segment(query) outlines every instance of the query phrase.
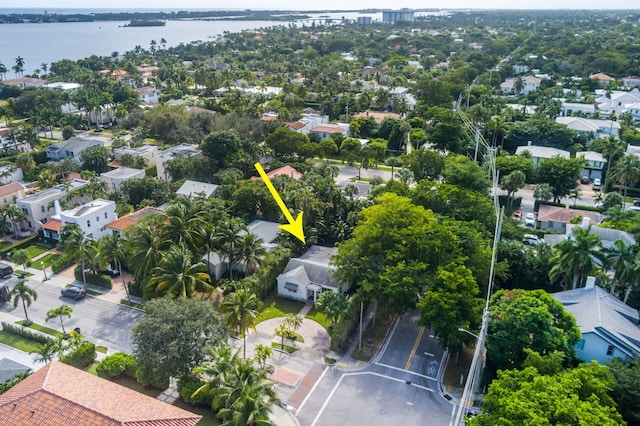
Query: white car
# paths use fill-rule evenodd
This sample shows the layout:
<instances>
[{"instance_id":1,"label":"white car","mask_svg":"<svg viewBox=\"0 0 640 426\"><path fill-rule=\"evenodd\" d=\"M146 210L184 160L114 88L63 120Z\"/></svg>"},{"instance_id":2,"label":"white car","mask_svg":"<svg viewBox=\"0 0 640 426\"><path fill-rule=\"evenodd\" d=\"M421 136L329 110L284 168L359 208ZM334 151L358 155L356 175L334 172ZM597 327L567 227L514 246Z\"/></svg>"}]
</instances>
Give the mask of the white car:
<instances>
[{"instance_id":1,"label":"white car","mask_svg":"<svg viewBox=\"0 0 640 426\"><path fill-rule=\"evenodd\" d=\"M534 213L526 213L524 223L525 226L530 227L535 227L536 223L536 217Z\"/></svg>"},{"instance_id":2,"label":"white car","mask_svg":"<svg viewBox=\"0 0 640 426\"><path fill-rule=\"evenodd\" d=\"M523 243L526 245L536 245L540 243L542 241L535 235L529 234L525 234L523 237Z\"/></svg>"}]
</instances>

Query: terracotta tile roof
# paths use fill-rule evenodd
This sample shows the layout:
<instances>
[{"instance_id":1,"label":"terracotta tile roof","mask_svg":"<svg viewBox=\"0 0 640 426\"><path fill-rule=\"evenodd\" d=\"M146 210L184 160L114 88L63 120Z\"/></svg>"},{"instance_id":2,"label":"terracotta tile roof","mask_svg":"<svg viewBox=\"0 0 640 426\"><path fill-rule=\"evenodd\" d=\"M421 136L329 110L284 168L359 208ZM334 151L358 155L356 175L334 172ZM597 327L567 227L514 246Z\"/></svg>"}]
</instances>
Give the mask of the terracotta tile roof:
<instances>
[{"instance_id":1,"label":"terracotta tile roof","mask_svg":"<svg viewBox=\"0 0 640 426\"><path fill-rule=\"evenodd\" d=\"M114 168L116 169L121 167L121 161L119 160L114 160L107 164L108 167Z\"/></svg>"},{"instance_id":2,"label":"terracotta tile roof","mask_svg":"<svg viewBox=\"0 0 640 426\"><path fill-rule=\"evenodd\" d=\"M588 218L592 224L599 224L600 213L596 212L576 209L572 209L564 207L540 204L537 220L542 222L545 221L551 221L569 223L571 219L580 216Z\"/></svg>"},{"instance_id":3,"label":"terracotta tile roof","mask_svg":"<svg viewBox=\"0 0 640 426\"><path fill-rule=\"evenodd\" d=\"M313 128L310 131L314 133L345 133L345 129L339 127L323 126L317 126Z\"/></svg>"},{"instance_id":4,"label":"terracotta tile roof","mask_svg":"<svg viewBox=\"0 0 640 426\"><path fill-rule=\"evenodd\" d=\"M60 220L56 219L50 219L44 224L43 225L43 229L45 229L53 231L60 232L62 228L62 224Z\"/></svg>"},{"instance_id":5,"label":"terracotta tile roof","mask_svg":"<svg viewBox=\"0 0 640 426\"><path fill-rule=\"evenodd\" d=\"M354 115L354 119L372 117L377 124L381 123L385 118L389 117L398 119L402 118L400 114L386 112L370 111L366 111L364 112L358 113Z\"/></svg>"},{"instance_id":6,"label":"terracotta tile roof","mask_svg":"<svg viewBox=\"0 0 640 426\"><path fill-rule=\"evenodd\" d=\"M8 195L13 194L20 190L24 190L24 186L18 182L14 182L1 186L0 187L0 197L2 197Z\"/></svg>"},{"instance_id":7,"label":"terracotta tile roof","mask_svg":"<svg viewBox=\"0 0 640 426\"><path fill-rule=\"evenodd\" d=\"M299 130L305 127L306 124L305 123L300 121L295 121L297 122L287 122L286 125L287 126L292 128L296 130Z\"/></svg>"},{"instance_id":8,"label":"terracotta tile roof","mask_svg":"<svg viewBox=\"0 0 640 426\"><path fill-rule=\"evenodd\" d=\"M50 426L85 425L107 426L112 425L143 426L195 426L202 417L186 411L62 363L53 361L0 396L0 418L3 426L22 426L27 425Z\"/></svg>"},{"instance_id":9,"label":"terracotta tile roof","mask_svg":"<svg viewBox=\"0 0 640 426\"><path fill-rule=\"evenodd\" d=\"M295 180L299 180L303 175L302 173L298 171L294 168L288 165L272 170L266 174L270 179L276 176L285 175L290 177ZM250 179L255 180L259 180L262 178L254 176Z\"/></svg>"},{"instance_id":10,"label":"terracotta tile roof","mask_svg":"<svg viewBox=\"0 0 640 426\"><path fill-rule=\"evenodd\" d=\"M80 179L81 177L80 173L76 172L72 172L67 176L66 180L69 181L71 181L75 179Z\"/></svg>"},{"instance_id":11,"label":"terracotta tile roof","mask_svg":"<svg viewBox=\"0 0 640 426\"><path fill-rule=\"evenodd\" d=\"M119 231L124 231L131 226L135 225L143 218L149 215L156 214L165 214L162 210L155 207L148 206L141 209L135 212L126 215L106 225L107 228Z\"/></svg>"}]
</instances>

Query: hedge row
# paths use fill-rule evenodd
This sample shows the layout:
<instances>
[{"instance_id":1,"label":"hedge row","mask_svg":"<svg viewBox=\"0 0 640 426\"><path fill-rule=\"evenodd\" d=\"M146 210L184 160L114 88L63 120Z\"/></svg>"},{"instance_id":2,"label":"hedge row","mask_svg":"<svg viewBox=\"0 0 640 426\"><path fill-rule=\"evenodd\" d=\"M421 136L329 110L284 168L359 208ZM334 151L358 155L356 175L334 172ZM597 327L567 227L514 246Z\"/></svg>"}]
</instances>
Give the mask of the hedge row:
<instances>
[{"instance_id":1,"label":"hedge row","mask_svg":"<svg viewBox=\"0 0 640 426\"><path fill-rule=\"evenodd\" d=\"M330 327L331 345L331 349L341 353L347 350L350 336L357 330L358 322L358 314L360 307L360 298L356 296L350 298L348 310L346 314L341 316L336 324Z\"/></svg>"},{"instance_id":2,"label":"hedge row","mask_svg":"<svg viewBox=\"0 0 640 426\"><path fill-rule=\"evenodd\" d=\"M27 339L43 344L54 340L53 338L48 336L41 333L36 332L32 330L27 327L20 325L16 325L9 323L5 322L1 322L3 331L26 338Z\"/></svg>"},{"instance_id":3,"label":"hedge row","mask_svg":"<svg viewBox=\"0 0 640 426\"><path fill-rule=\"evenodd\" d=\"M74 260L72 259L66 255L63 255L59 257L54 259L51 263L52 273L56 274L66 269L74 264Z\"/></svg>"},{"instance_id":4,"label":"hedge row","mask_svg":"<svg viewBox=\"0 0 640 426\"><path fill-rule=\"evenodd\" d=\"M98 275L91 273L85 272L86 283L98 286L103 288L110 289L112 288L112 282L110 277L102 274ZM79 281L83 281L83 277L80 264L74 270L75 279Z\"/></svg>"},{"instance_id":5,"label":"hedge row","mask_svg":"<svg viewBox=\"0 0 640 426\"><path fill-rule=\"evenodd\" d=\"M85 340L74 350L68 354L61 357L60 361L66 364L73 366L77 368L83 368L89 365L95 360L97 355L96 350L95 343Z\"/></svg>"},{"instance_id":6,"label":"hedge row","mask_svg":"<svg viewBox=\"0 0 640 426\"><path fill-rule=\"evenodd\" d=\"M8 259L8 254L13 251L16 250L28 247L28 246L32 245L33 241L39 237L37 235L33 235L22 240L9 246L0 249L0 257Z\"/></svg>"}]
</instances>

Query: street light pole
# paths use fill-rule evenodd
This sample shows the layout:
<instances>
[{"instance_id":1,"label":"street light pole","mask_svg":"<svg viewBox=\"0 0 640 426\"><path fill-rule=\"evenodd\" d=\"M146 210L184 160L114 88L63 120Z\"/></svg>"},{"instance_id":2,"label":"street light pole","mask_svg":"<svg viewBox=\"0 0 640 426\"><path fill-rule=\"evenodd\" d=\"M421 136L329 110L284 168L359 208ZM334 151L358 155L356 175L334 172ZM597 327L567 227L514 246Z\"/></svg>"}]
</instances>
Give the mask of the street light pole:
<instances>
[{"instance_id":1,"label":"street light pole","mask_svg":"<svg viewBox=\"0 0 640 426\"><path fill-rule=\"evenodd\" d=\"M45 280L49 279L47 278L46 269L43 261L41 261L41 267L44 274L44 280Z\"/></svg>"}]
</instances>

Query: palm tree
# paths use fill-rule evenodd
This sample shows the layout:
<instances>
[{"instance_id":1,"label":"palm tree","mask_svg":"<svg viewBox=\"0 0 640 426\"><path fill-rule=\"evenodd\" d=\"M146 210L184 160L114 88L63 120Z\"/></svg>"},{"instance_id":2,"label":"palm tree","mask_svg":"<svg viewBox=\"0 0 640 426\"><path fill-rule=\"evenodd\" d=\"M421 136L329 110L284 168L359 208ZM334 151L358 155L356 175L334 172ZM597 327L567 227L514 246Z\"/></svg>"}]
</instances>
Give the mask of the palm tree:
<instances>
[{"instance_id":1,"label":"palm tree","mask_svg":"<svg viewBox=\"0 0 640 426\"><path fill-rule=\"evenodd\" d=\"M102 264L114 264L118 269L124 287L126 292L128 301L131 302L129 291L122 272L122 262L126 260L127 256L125 248L125 241L121 238L119 234L108 234L99 240L98 245L98 256Z\"/></svg>"},{"instance_id":2,"label":"palm tree","mask_svg":"<svg viewBox=\"0 0 640 426\"><path fill-rule=\"evenodd\" d=\"M563 280L563 286L572 281L572 289L583 286L587 276L591 273L595 266L594 259L599 259L603 264L605 259L604 254L601 249L601 240L597 235L590 232L591 226L586 228L578 227L573 227L573 233L569 240L562 242L555 247L555 252L551 261L553 265L549 274L550 279L554 281L558 279Z\"/></svg>"},{"instance_id":3,"label":"palm tree","mask_svg":"<svg viewBox=\"0 0 640 426\"><path fill-rule=\"evenodd\" d=\"M25 325L32 324L28 316L27 307L31 305L32 301L37 300L37 294L35 290L25 285L26 281L25 279L19 281L11 291L6 295L10 298L12 298L12 303L14 307L17 307L18 301L21 300L24 311L26 320Z\"/></svg>"},{"instance_id":4,"label":"palm tree","mask_svg":"<svg viewBox=\"0 0 640 426\"><path fill-rule=\"evenodd\" d=\"M69 305L64 304L60 306L52 309L48 311L45 318L47 322L52 319L58 317L60 320L63 334L66 334L63 321L64 316L70 318L73 310Z\"/></svg>"},{"instance_id":5,"label":"palm tree","mask_svg":"<svg viewBox=\"0 0 640 426\"><path fill-rule=\"evenodd\" d=\"M243 357L246 357L246 334L249 328L255 329L255 324L259 316L259 310L261 303L255 294L250 292L244 288L238 288L236 292L228 295L225 299L222 305L223 310L226 314L227 322L228 327L234 330L243 337Z\"/></svg>"},{"instance_id":6,"label":"palm tree","mask_svg":"<svg viewBox=\"0 0 640 426\"><path fill-rule=\"evenodd\" d=\"M192 394L194 397L201 393L210 394L217 388L223 385L225 375L232 369L233 365L237 360L237 352L233 352L233 347L225 343L220 343L214 347L210 347L205 349L208 360L203 363L194 369L194 374L207 379L206 382Z\"/></svg>"},{"instance_id":7,"label":"palm tree","mask_svg":"<svg viewBox=\"0 0 640 426\"><path fill-rule=\"evenodd\" d=\"M616 240L611 247L603 249L607 262L615 271L610 291L613 295L614 290L617 286L622 285L626 288L624 300L625 304L635 284L638 282L637 277L638 272L640 272L638 259L635 245L627 245L621 240Z\"/></svg>"},{"instance_id":8,"label":"palm tree","mask_svg":"<svg viewBox=\"0 0 640 426\"><path fill-rule=\"evenodd\" d=\"M230 280L232 277L232 270L238 260L237 253L237 245L242 237L239 233L242 231L248 232L245 225L236 220L230 220L221 224L216 233L217 245L221 255L220 257L227 260Z\"/></svg>"},{"instance_id":9,"label":"palm tree","mask_svg":"<svg viewBox=\"0 0 640 426\"><path fill-rule=\"evenodd\" d=\"M24 64L25 64L24 60L25 59L20 56L18 56L15 60L15 65L13 68L16 73L17 77L19 73L22 77L24 69Z\"/></svg>"},{"instance_id":10,"label":"palm tree","mask_svg":"<svg viewBox=\"0 0 640 426\"><path fill-rule=\"evenodd\" d=\"M180 197L168 207L166 212L168 217L167 221L163 225L162 231L163 239L174 244L182 244L191 250L195 255L200 253L203 240L203 230L205 223L203 219L205 212L199 208L199 204L186 197Z\"/></svg>"},{"instance_id":11,"label":"palm tree","mask_svg":"<svg viewBox=\"0 0 640 426\"><path fill-rule=\"evenodd\" d=\"M252 426L257 425L269 425L273 424L269 417L271 412L271 408L275 400L274 384L264 381L259 383L243 386L237 399L231 404L229 408L223 408L219 410L218 417L221 421L221 425L231 426L242 425Z\"/></svg>"},{"instance_id":12,"label":"palm tree","mask_svg":"<svg viewBox=\"0 0 640 426\"><path fill-rule=\"evenodd\" d=\"M65 239L64 244L64 251L72 256L75 262L81 262L83 282L86 287L86 263L96 258L97 250L94 240L86 236L82 230L78 227L74 227L74 228Z\"/></svg>"},{"instance_id":13,"label":"palm tree","mask_svg":"<svg viewBox=\"0 0 640 426\"><path fill-rule=\"evenodd\" d=\"M7 68L4 64L0 62L0 73L3 77L3 79L6 79Z\"/></svg>"},{"instance_id":14,"label":"palm tree","mask_svg":"<svg viewBox=\"0 0 640 426\"><path fill-rule=\"evenodd\" d=\"M287 327L287 325L283 320L275 330L275 335L279 337L281 337L281 349L284 350L284 342L285 338L289 338L291 334L291 330Z\"/></svg>"},{"instance_id":15,"label":"palm tree","mask_svg":"<svg viewBox=\"0 0 640 426\"><path fill-rule=\"evenodd\" d=\"M261 263L266 252L265 247L264 249L262 239L250 233L245 233L237 243L236 254L239 262L244 262L245 266L245 274L248 275L252 274Z\"/></svg>"},{"instance_id":16,"label":"palm tree","mask_svg":"<svg viewBox=\"0 0 640 426\"><path fill-rule=\"evenodd\" d=\"M284 322L291 330L295 332L302 326L304 318L301 315L293 313L287 313L284 319Z\"/></svg>"},{"instance_id":17,"label":"palm tree","mask_svg":"<svg viewBox=\"0 0 640 426\"><path fill-rule=\"evenodd\" d=\"M169 294L174 296L187 297L191 297L195 292L208 293L212 292L214 287L209 284L210 278L206 267L203 262L193 263L192 256L187 248L180 246L174 246L169 251L164 254L163 258L160 262L151 272L151 277L147 283L147 287L155 287L158 294Z\"/></svg>"},{"instance_id":18,"label":"palm tree","mask_svg":"<svg viewBox=\"0 0 640 426\"><path fill-rule=\"evenodd\" d=\"M45 343L38 345L37 349L30 352L32 354L36 355L35 362L42 362L46 364L53 359L55 354L59 351L59 347L58 342L52 339L48 339Z\"/></svg>"},{"instance_id":19,"label":"palm tree","mask_svg":"<svg viewBox=\"0 0 640 426\"><path fill-rule=\"evenodd\" d=\"M30 260L30 256L27 250L25 249L20 249L12 252L11 257L11 259L14 263L19 264L23 266L23 273L27 274L26 273L26 265L29 261Z\"/></svg>"},{"instance_id":20,"label":"palm tree","mask_svg":"<svg viewBox=\"0 0 640 426\"><path fill-rule=\"evenodd\" d=\"M254 358L261 368L266 368L267 366L266 361L272 356L273 352L271 347L260 344L256 344L254 351Z\"/></svg>"},{"instance_id":21,"label":"palm tree","mask_svg":"<svg viewBox=\"0 0 640 426\"><path fill-rule=\"evenodd\" d=\"M256 368L252 359L241 359L236 357L231 364L229 369L222 374L221 386L213 389L213 406L221 412L229 412L223 410L232 408L235 404L237 409L237 401L242 401L245 389L254 388L270 406L275 398L274 388L272 383L266 380L266 376L270 370L266 369ZM242 419L241 423L226 423L229 424L237 424L241 425L256 424L250 419ZM225 414L219 415L223 419L228 418Z\"/></svg>"},{"instance_id":22,"label":"palm tree","mask_svg":"<svg viewBox=\"0 0 640 426\"><path fill-rule=\"evenodd\" d=\"M613 167L612 178L616 180L621 185L624 187L623 204L623 208L626 207L626 199L628 186L637 180L640 175L640 161L634 154L628 154L620 158Z\"/></svg>"},{"instance_id":23,"label":"palm tree","mask_svg":"<svg viewBox=\"0 0 640 426\"><path fill-rule=\"evenodd\" d=\"M11 205L4 208L2 212L5 220L10 221L12 225L14 233L14 238L17 239L18 237L18 232L20 228L20 223L26 220L26 214L19 208L15 205Z\"/></svg>"},{"instance_id":24,"label":"palm tree","mask_svg":"<svg viewBox=\"0 0 640 426\"><path fill-rule=\"evenodd\" d=\"M127 250L129 254L129 264L133 266L133 270L135 281L141 285L145 284L153 268L157 266L162 258L162 247L164 242L153 224L149 223L144 223L137 227L127 242Z\"/></svg>"},{"instance_id":25,"label":"palm tree","mask_svg":"<svg viewBox=\"0 0 640 426\"><path fill-rule=\"evenodd\" d=\"M386 165L391 167L392 171L391 180L393 180L394 174L394 168L396 167L400 167L402 164L398 158L396 157L390 157L385 160Z\"/></svg>"}]
</instances>

